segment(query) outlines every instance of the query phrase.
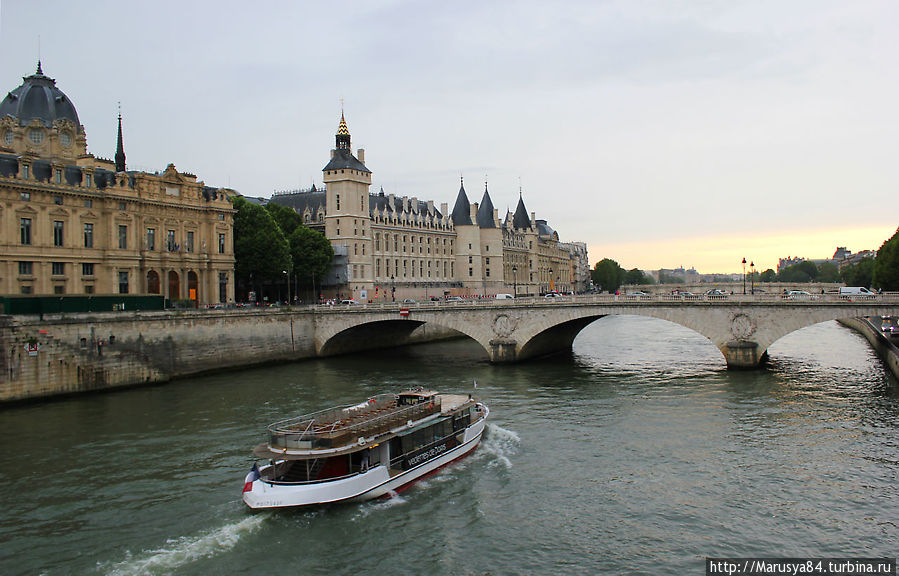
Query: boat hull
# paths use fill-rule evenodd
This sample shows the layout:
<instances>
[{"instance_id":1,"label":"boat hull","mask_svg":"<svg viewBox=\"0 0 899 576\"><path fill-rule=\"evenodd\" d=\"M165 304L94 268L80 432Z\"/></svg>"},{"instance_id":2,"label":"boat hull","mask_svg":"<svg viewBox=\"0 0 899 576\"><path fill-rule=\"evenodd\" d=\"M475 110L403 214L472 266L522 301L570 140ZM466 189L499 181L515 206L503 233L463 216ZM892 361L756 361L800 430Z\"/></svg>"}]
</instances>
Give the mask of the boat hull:
<instances>
[{"instance_id":1,"label":"boat hull","mask_svg":"<svg viewBox=\"0 0 899 576\"><path fill-rule=\"evenodd\" d=\"M466 455L475 449L481 440L489 411L484 407L484 416L465 429L465 435L461 444L410 469L391 476L386 466L382 465L375 466L366 472L335 480L304 484L274 484L258 478L250 483L252 488L243 493L243 500L251 509L262 509L296 507L348 501L364 501L378 498L399 490L411 483Z\"/></svg>"}]
</instances>

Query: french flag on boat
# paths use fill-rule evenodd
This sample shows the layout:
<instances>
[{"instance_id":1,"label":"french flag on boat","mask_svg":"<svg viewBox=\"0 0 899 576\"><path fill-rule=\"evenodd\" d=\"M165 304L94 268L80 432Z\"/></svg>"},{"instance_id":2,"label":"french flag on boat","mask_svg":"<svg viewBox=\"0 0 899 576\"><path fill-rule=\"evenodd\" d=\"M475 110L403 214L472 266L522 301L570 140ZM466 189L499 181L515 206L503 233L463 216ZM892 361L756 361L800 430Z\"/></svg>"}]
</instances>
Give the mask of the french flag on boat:
<instances>
[{"instance_id":1,"label":"french flag on boat","mask_svg":"<svg viewBox=\"0 0 899 576\"><path fill-rule=\"evenodd\" d=\"M261 477L258 466L255 462L251 470L247 475L245 479L245 484L242 492L248 492L252 491L252 487L253 483Z\"/></svg>"}]
</instances>

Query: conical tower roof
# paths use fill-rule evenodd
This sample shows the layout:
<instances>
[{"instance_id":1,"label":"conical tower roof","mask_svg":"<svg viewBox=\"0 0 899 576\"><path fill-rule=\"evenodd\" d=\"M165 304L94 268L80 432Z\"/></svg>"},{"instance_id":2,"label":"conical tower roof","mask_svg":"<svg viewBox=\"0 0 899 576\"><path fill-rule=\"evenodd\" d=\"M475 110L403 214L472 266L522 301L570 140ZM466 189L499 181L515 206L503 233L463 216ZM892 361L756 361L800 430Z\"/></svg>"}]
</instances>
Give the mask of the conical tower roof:
<instances>
[{"instance_id":1,"label":"conical tower roof","mask_svg":"<svg viewBox=\"0 0 899 576\"><path fill-rule=\"evenodd\" d=\"M522 195L520 194L519 202L513 217L513 227L516 229L531 229L531 222L524 204Z\"/></svg>"},{"instance_id":2,"label":"conical tower roof","mask_svg":"<svg viewBox=\"0 0 899 576\"><path fill-rule=\"evenodd\" d=\"M494 207L487 188L487 184L485 182L485 191L476 216L479 228L495 228L496 226L494 219Z\"/></svg>"},{"instance_id":3,"label":"conical tower roof","mask_svg":"<svg viewBox=\"0 0 899 576\"><path fill-rule=\"evenodd\" d=\"M471 225L473 224L470 216L470 203L464 189L464 183L462 183L451 216L454 226Z\"/></svg>"}]
</instances>

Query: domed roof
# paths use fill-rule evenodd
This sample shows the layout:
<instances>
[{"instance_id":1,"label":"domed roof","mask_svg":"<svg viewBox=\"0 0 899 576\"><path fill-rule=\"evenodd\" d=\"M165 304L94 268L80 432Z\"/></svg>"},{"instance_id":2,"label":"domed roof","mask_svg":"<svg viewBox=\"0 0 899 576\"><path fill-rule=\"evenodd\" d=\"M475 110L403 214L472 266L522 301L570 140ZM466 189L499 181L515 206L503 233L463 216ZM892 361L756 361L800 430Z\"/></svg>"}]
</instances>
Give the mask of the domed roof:
<instances>
[{"instance_id":1,"label":"domed roof","mask_svg":"<svg viewBox=\"0 0 899 576\"><path fill-rule=\"evenodd\" d=\"M81 129L76 109L71 101L61 90L57 88L55 80L43 74L39 60L36 73L23 79L23 84L14 90L8 93L0 105L0 117L11 116L18 120L19 125L25 126L34 119L38 119L45 127L51 127L55 121L65 119L75 123L80 133Z\"/></svg>"}]
</instances>

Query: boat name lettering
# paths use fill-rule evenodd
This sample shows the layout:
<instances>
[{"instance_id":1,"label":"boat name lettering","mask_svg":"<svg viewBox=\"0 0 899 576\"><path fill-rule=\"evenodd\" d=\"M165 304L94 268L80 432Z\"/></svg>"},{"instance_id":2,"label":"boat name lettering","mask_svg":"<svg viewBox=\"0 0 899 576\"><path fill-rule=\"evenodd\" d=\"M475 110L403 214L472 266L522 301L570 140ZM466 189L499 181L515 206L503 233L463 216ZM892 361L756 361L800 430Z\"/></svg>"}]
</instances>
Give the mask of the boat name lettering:
<instances>
[{"instance_id":1,"label":"boat name lettering","mask_svg":"<svg viewBox=\"0 0 899 576\"><path fill-rule=\"evenodd\" d=\"M447 450L447 446L446 443L439 445L408 459L409 466L414 466L420 463L431 459Z\"/></svg>"}]
</instances>

